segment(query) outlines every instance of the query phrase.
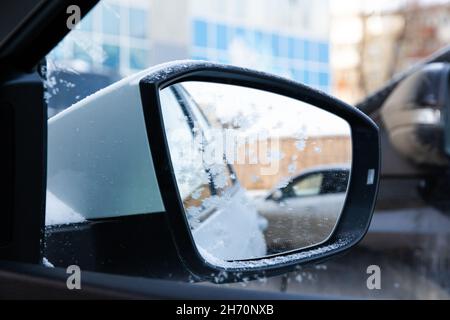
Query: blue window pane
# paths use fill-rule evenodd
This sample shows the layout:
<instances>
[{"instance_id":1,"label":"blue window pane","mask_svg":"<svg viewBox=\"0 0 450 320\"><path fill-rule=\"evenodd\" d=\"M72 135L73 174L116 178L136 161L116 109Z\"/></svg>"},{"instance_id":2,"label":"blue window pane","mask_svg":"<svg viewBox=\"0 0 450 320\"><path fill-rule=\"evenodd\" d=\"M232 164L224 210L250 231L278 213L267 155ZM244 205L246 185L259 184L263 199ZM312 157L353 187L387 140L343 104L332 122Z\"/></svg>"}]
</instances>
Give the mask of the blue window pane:
<instances>
[{"instance_id":1,"label":"blue window pane","mask_svg":"<svg viewBox=\"0 0 450 320\"><path fill-rule=\"evenodd\" d=\"M246 40L246 32L244 28L240 27L234 29L233 36L233 40L238 39L245 42Z\"/></svg>"},{"instance_id":2,"label":"blue window pane","mask_svg":"<svg viewBox=\"0 0 450 320\"><path fill-rule=\"evenodd\" d=\"M104 33L109 34L115 35L119 35L120 31L120 9L118 6L114 5L107 5L109 6L104 6L102 12L102 28Z\"/></svg>"},{"instance_id":3,"label":"blue window pane","mask_svg":"<svg viewBox=\"0 0 450 320\"><path fill-rule=\"evenodd\" d=\"M319 61L324 63L328 63L329 61L329 45L326 43L319 43Z\"/></svg>"},{"instance_id":4,"label":"blue window pane","mask_svg":"<svg viewBox=\"0 0 450 320\"><path fill-rule=\"evenodd\" d=\"M88 14L80 21L80 30L87 31L92 31L93 21L92 14L93 16L92 12Z\"/></svg>"},{"instance_id":5,"label":"blue window pane","mask_svg":"<svg viewBox=\"0 0 450 320\"><path fill-rule=\"evenodd\" d=\"M309 61L311 61L313 57L312 52L312 45L311 41L307 40L306 39L303 43L303 48L304 60Z\"/></svg>"},{"instance_id":6,"label":"blue window pane","mask_svg":"<svg viewBox=\"0 0 450 320\"><path fill-rule=\"evenodd\" d=\"M208 27L206 22L204 21L198 20L194 20L194 28L193 26L194 32L194 45L196 46L203 47L207 47L208 39Z\"/></svg>"},{"instance_id":7,"label":"blue window pane","mask_svg":"<svg viewBox=\"0 0 450 320\"><path fill-rule=\"evenodd\" d=\"M194 60L207 60L209 59L205 56L207 55L203 55L195 54L197 55L193 55L191 58Z\"/></svg>"},{"instance_id":8,"label":"blue window pane","mask_svg":"<svg viewBox=\"0 0 450 320\"><path fill-rule=\"evenodd\" d=\"M269 69L271 69L270 72L274 73L272 74L280 75L280 76L284 75L284 71L282 67L278 65L274 65Z\"/></svg>"},{"instance_id":9,"label":"blue window pane","mask_svg":"<svg viewBox=\"0 0 450 320\"><path fill-rule=\"evenodd\" d=\"M226 26L221 24L219 24L216 26L216 30L217 48L220 50L227 50L228 48L228 31Z\"/></svg>"},{"instance_id":10,"label":"blue window pane","mask_svg":"<svg viewBox=\"0 0 450 320\"><path fill-rule=\"evenodd\" d=\"M133 37L142 38L146 38L147 34L148 22L148 16L146 11L142 9L130 8L129 11L129 28L130 36Z\"/></svg>"},{"instance_id":11,"label":"blue window pane","mask_svg":"<svg viewBox=\"0 0 450 320\"><path fill-rule=\"evenodd\" d=\"M239 27L235 29L235 34L236 36L241 38L245 38L245 30L241 27Z\"/></svg>"},{"instance_id":12,"label":"blue window pane","mask_svg":"<svg viewBox=\"0 0 450 320\"><path fill-rule=\"evenodd\" d=\"M303 41L297 38L289 38L288 41L288 54L289 58L294 59L304 59L303 45Z\"/></svg>"},{"instance_id":13,"label":"blue window pane","mask_svg":"<svg viewBox=\"0 0 450 320\"><path fill-rule=\"evenodd\" d=\"M246 33L246 41L253 49L255 45L256 31L252 30L247 30Z\"/></svg>"},{"instance_id":14,"label":"blue window pane","mask_svg":"<svg viewBox=\"0 0 450 320\"><path fill-rule=\"evenodd\" d=\"M290 37L289 39L288 37L288 57L291 58L295 58L295 39Z\"/></svg>"},{"instance_id":15,"label":"blue window pane","mask_svg":"<svg viewBox=\"0 0 450 320\"><path fill-rule=\"evenodd\" d=\"M288 38L283 36L280 36L279 39L279 52L280 56L287 57L288 55Z\"/></svg>"},{"instance_id":16,"label":"blue window pane","mask_svg":"<svg viewBox=\"0 0 450 320\"><path fill-rule=\"evenodd\" d=\"M271 40L272 52L274 56L279 56L280 54L280 40L278 35L277 34L273 34Z\"/></svg>"},{"instance_id":17,"label":"blue window pane","mask_svg":"<svg viewBox=\"0 0 450 320\"><path fill-rule=\"evenodd\" d=\"M129 61L131 69L143 69L147 67L148 65L148 51L144 49L130 48L130 61Z\"/></svg>"},{"instance_id":18,"label":"blue window pane","mask_svg":"<svg viewBox=\"0 0 450 320\"><path fill-rule=\"evenodd\" d=\"M298 82L303 82L303 72L297 69L291 69L291 75L292 79Z\"/></svg>"},{"instance_id":19,"label":"blue window pane","mask_svg":"<svg viewBox=\"0 0 450 320\"><path fill-rule=\"evenodd\" d=\"M312 76L310 71L306 70L304 70L303 73L303 81L305 84L312 85Z\"/></svg>"},{"instance_id":20,"label":"blue window pane","mask_svg":"<svg viewBox=\"0 0 450 320\"><path fill-rule=\"evenodd\" d=\"M325 87L329 86L329 74L325 72L320 72L319 75L319 85L323 87Z\"/></svg>"},{"instance_id":21,"label":"blue window pane","mask_svg":"<svg viewBox=\"0 0 450 320\"><path fill-rule=\"evenodd\" d=\"M229 60L228 57L223 56L219 56L218 61L219 63L228 64L231 62Z\"/></svg>"},{"instance_id":22,"label":"blue window pane","mask_svg":"<svg viewBox=\"0 0 450 320\"><path fill-rule=\"evenodd\" d=\"M254 34L254 47L259 53L263 55L270 56L272 55L271 44L271 35L260 31L255 31Z\"/></svg>"},{"instance_id":23,"label":"blue window pane","mask_svg":"<svg viewBox=\"0 0 450 320\"><path fill-rule=\"evenodd\" d=\"M255 34L255 45L258 47L262 47L268 44L264 43L267 42L267 38L264 33L260 31L256 31Z\"/></svg>"},{"instance_id":24,"label":"blue window pane","mask_svg":"<svg viewBox=\"0 0 450 320\"><path fill-rule=\"evenodd\" d=\"M103 61L103 65L114 69L118 69L120 60L120 50L118 46L112 45L102 45L105 55L105 60Z\"/></svg>"}]
</instances>

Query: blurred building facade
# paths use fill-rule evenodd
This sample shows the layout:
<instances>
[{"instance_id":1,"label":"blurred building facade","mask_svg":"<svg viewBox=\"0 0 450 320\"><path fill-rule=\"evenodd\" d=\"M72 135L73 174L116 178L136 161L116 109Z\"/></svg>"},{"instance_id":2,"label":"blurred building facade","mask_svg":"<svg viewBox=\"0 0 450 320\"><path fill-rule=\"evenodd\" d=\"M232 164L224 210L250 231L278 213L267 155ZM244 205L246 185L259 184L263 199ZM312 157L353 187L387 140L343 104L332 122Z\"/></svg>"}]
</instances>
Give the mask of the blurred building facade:
<instances>
[{"instance_id":1,"label":"blurred building facade","mask_svg":"<svg viewBox=\"0 0 450 320\"><path fill-rule=\"evenodd\" d=\"M327 91L331 89L329 25L329 0L195 0L104 0L90 12L68 39L62 42L53 54L58 61L67 60L88 71L98 71L113 70L124 76L162 62L179 59L200 59L245 66L282 75ZM326 19L317 19L320 15Z\"/></svg>"},{"instance_id":2,"label":"blurred building facade","mask_svg":"<svg viewBox=\"0 0 450 320\"><path fill-rule=\"evenodd\" d=\"M355 2L353 7L332 14L331 31L332 52L331 61L334 79L333 86L333 93L342 99L351 103L357 102L371 92L379 88L398 72L404 70L417 62L450 43L450 3L436 3L429 1L410 1L402 1L396 6L386 7L379 10L371 10Z\"/></svg>"}]
</instances>

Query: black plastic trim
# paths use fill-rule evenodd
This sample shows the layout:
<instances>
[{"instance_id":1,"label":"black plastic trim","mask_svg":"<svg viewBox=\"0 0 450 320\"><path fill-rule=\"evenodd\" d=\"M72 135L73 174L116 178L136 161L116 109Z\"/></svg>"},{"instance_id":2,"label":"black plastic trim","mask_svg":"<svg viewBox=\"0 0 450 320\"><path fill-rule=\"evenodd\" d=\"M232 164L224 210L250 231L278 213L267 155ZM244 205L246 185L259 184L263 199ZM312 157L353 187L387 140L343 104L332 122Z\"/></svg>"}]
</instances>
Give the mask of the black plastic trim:
<instances>
[{"instance_id":1,"label":"black plastic trim","mask_svg":"<svg viewBox=\"0 0 450 320\"><path fill-rule=\"evenodd\" d=\"M203 285L137 277L100 273L81 270L81 290L68 290L66 283L68 276L64 268L49 268L44 266L4 262L0 261L0 299L53 299L57 300L66 299L149 299L164 300L168 299L187 300L228 300L232 299L259 300L306 300L343 299L347 297L341 297L321 295L304 295L281 292L259 291L246 289L226 288L219 286Z\"/></svg>"}]
</instances>

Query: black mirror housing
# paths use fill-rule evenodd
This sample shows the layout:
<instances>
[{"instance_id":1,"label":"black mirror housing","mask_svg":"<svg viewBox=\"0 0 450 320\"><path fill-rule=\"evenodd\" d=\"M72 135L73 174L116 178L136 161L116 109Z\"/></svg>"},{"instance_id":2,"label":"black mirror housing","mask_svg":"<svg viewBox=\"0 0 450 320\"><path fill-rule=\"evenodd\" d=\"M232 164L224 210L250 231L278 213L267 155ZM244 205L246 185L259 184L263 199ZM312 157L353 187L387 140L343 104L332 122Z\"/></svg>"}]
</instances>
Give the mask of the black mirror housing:
<instances>
[{"instance_id":1,"label":"black mirror housing","mask_svg":"<svg viewBox=\"0 0 450 320\"><path fill-rule=\"evenodd\" d=\"M215 282L227 282L282 273L295 269L298 265L322 260L349 249L361 240L367 231L370 223L377 193L380 158L378 128L371 119L358 110L324 93L287 79L265 73L238 67L199 61L180 61L160 65L150 69L148 75L141 79L139 84L148 138L158 183L165 209L171 233L181 259L187 268L198 278ZM198 251L193 240L184 212L183 202L180 198L167 142L159 96L160 90L183 81L203 81L241 86L270 92L282 95L308 103L338 116L347 121L351 128L353 158L348 193L340 220L330 238L325 242L318 245L269 257L249 260L228 261L223 265L214 265L203 258Z\"/></svg>"},{"instance_id":2,"label":"black mirror housing","mask_svg":"<svg viewBox=\"0 0 450 320\"><path fill-rule=\"evenodd\" d=\"M404 157L416 164L421 165L444 167L450 165L450 130L449 79L450 63L432 63L423 67L400 82L387 99L383 105L381 111L383 122L389 134L390 140L396 150Z\"/></svg>"}]
</instances>

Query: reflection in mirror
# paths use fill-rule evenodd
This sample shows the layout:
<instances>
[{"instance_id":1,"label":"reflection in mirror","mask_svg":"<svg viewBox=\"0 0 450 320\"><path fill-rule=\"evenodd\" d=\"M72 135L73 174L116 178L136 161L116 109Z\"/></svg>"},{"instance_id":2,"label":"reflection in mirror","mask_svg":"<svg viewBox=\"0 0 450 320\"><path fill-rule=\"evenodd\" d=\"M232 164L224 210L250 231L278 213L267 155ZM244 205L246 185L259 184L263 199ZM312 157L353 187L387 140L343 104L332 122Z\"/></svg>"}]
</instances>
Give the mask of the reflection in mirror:
<instances>
[{"instance_id":1,"label":"reflection in mirror","mask_svg":"<svg viewBox=\"0 0 450 320\"><path fill-rule=\"evenodd\" d=\"M344 205L349 179L352 155L350 127L346 121L330 113L309 104L273 93L249 88L223 84L200 82L183 82L161 90L160 99L167 139L176 180L193 238L200 253L209 261L253 259L317 245L327 240L333 232Z\"/></svg>"}]
</instances>

